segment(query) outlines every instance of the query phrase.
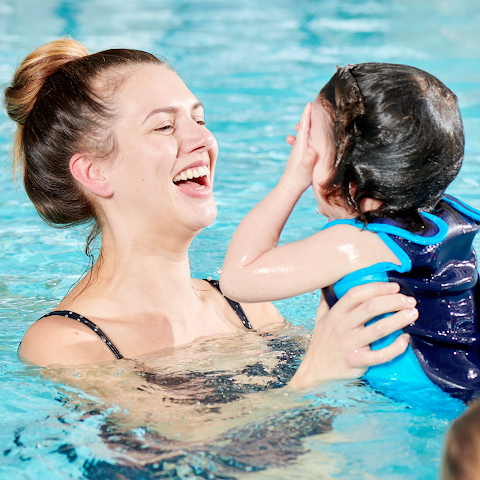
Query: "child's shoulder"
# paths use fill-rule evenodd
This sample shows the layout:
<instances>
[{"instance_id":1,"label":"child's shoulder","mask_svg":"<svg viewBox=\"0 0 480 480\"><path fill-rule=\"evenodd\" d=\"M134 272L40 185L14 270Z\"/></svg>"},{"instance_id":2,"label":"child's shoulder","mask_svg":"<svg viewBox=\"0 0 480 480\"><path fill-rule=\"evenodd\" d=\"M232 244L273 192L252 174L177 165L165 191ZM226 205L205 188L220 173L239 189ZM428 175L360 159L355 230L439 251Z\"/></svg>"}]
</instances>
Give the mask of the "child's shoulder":
<instances>
[{"instance_id":1,"label":"child's shoulder","mask_svg":"<svg viewBox=\"0 0 480 480\"><path fill-rule=\"evenodd\" d=\"M328 223L322 228L321 233L333 239L338 239L339 241L346 240L361 242L365 241L367 242L379 237L376 233L365 227L363 223L359 221L347 219L343 220L334 220Z\"/></svg>"},{"instance_id":2,"label":"child's shoulder","mask_svg":"<svg viewBox=\"0 0 480 480\"><path fill-rule=\"evenodd\" d=\"M342 277L355 271L383 262L388 262L400 265L401 261L398 258L380 236L376 233L364 228L360 222L330 222L322 231L317 234L319 240L333 249L337 262L337 269Z\"/></svg>"}]
</instances>

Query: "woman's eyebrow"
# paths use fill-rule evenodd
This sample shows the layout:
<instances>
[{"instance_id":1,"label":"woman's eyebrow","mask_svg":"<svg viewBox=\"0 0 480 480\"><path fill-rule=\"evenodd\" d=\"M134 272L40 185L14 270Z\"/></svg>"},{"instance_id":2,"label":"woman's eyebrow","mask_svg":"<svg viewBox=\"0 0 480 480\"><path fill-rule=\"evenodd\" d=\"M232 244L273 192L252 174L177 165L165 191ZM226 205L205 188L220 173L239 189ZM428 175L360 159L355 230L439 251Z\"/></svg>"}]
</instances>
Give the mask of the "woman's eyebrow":
<instances>
[{"instance_id":1,"label":"woman's eyebrow","mask_svg":"<svg viewBox=\"0 0 480 480\"><path fill-rule=\"evenodd\" d=\"M178 108L174 107L165 107L163 108L158 108L151 111L144 120L141 125L143 125L151 116L156 114L159 113L176 113L178 112Z\"/></svg>"},{"instance_id":2,"label":"woman's eyebrow","mask_svg":"<svg viewBox=\"0 0 480 480\"><path fill-rule=\"evenodd\" d=\"M160 113L166 113L173 114L178 112L178 108L176 107L164 107L162 108L158 108L151 111L144 120L141 125L142 125L153 115ZM204 106L202 102L198 102L193 105L191 110L193 111L199 108L204 108Z\"/></svg>"},{"instance_id":3,"label":"woman's eyebrow","mask_svg":"<svg viewBox=\"0 0 480 480\"><path fill-rule=\"evenodd\" d=\"M197 109L200 108L204 108L204 106L202 102L198 102L194 104L192 108L192 111Z\"/></svg>"}]
</instances>

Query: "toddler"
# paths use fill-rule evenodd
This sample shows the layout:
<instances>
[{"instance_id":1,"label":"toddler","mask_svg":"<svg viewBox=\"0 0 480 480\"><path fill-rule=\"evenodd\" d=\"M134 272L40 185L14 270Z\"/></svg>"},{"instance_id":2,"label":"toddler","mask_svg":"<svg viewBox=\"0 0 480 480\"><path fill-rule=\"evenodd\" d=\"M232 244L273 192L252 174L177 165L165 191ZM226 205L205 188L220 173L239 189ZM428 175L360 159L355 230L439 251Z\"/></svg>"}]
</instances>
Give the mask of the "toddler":
<instances>
[{"instance_id":1,"label":"toddler","mask_svg":"<svg viewBox=\"0 0 480 480\"><path fill-rule=\"evenodd\" d=\"M306 107L298 127L297 139L286 138L293 146L286 168L277 186L242 221L234 235L226 256L220 281L224 294L238 301L255 302L280 299L322 288L319 316L353 286L374 281L392 281L400 283L402 293L416 297L418 311L412 308L412 325L403 330L411 335L408 350L392 362L368 369L367 379L402 380L421 386L437 385L449 393L467 399L480 385L479 335L476 296L478 275L472 241L480 225L480 212L443 192L458 174L463 159L464 133L456 96L434 76L411 66L375 63L367 63L340 68L323 88L314 102ZM330 220L323 230L307 238L281 246L277 245L283 227L298 199L311 184L318 203L318 210ZM371 345L375 349L392 342L403 333L399 331Z\"/></svg>"}]
</instances>

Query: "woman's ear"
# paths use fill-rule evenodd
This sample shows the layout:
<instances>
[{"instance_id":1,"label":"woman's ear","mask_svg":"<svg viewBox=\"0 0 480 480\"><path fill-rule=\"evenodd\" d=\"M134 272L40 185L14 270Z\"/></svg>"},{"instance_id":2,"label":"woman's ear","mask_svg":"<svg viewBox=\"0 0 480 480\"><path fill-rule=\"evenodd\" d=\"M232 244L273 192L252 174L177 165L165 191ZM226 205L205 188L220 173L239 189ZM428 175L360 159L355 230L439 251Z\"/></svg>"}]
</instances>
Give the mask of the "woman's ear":
<instances>
[{"instance_id":1,"label":"woman's ear","mask_svg":"<svg viewBox=\"0 0 480 480\"><path fill-rule=\"evenodd\" d=\"M84 152L73 154L70 160L69 165L70 170L74 178L80 183L89 191L102 197L110 197L114 192L113 188L110 184L107 177L104 173L104 171L99 168L98 163L91 154Z\"/></svg>"}]
</instances>

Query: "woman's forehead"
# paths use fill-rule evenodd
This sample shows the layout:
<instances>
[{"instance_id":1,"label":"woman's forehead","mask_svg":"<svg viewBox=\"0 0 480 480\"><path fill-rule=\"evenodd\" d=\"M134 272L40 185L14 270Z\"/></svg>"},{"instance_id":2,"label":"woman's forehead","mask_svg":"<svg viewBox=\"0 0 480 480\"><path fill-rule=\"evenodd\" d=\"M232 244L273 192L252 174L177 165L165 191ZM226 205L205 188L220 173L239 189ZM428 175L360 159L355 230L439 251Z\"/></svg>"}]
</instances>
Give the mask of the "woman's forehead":
<instances>
[{"instance_id":1,"label":"woman's forehead","mask_svg":"<svg viewBox=\"0 0 480 480\"><path fill-rule=\"evenodd\" d=\"M147 110L149 111L153 108L181 107L183 106L188 107L199 102L177 74L167 67L159 65L140 65L135 67L128 74L128 78L117 93L117 103L120 108L125 110L131 114L141 114Z\"/></svg>"}]
</instances>

